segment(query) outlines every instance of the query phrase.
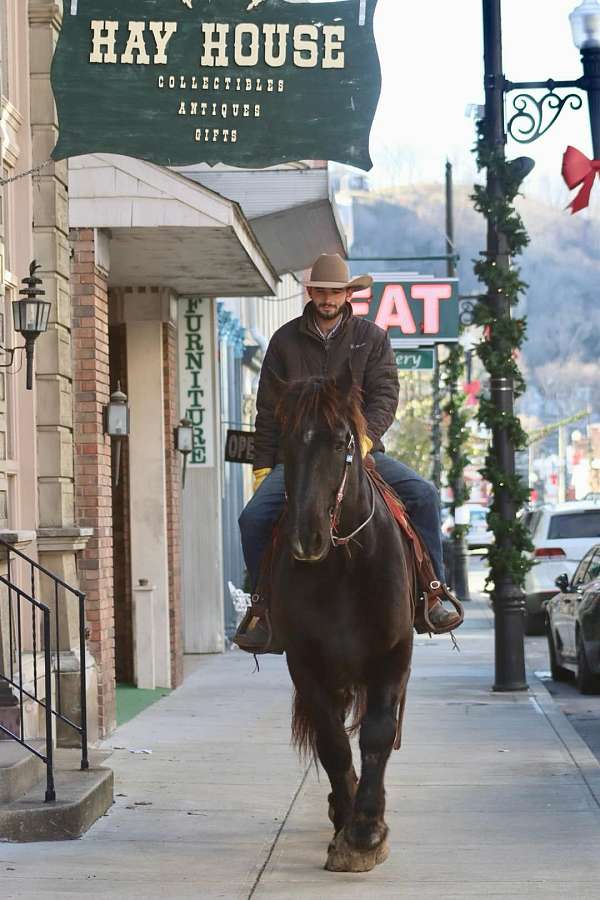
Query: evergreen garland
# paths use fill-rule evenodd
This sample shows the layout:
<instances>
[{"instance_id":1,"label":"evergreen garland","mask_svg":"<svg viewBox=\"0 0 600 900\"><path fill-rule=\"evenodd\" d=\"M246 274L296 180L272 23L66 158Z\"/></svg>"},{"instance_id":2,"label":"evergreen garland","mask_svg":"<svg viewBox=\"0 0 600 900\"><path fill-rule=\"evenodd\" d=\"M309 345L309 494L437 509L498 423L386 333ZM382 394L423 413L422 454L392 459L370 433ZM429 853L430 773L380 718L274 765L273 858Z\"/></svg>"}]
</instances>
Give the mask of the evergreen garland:
<instances>
[{"instance_id":1,"label":"evergreen garland","mask_svg":"<svg viewBox=\"0 0 600 900\"><path fill-rule=\"evenodd\" d=\"M456 508L461 506L469 500L469 492L464 482L464 470L470 461L465 449L468 432L467 425L468 415L464 407L465 394L458 386L464 372L463 347L458 342L451 345L449 354L444 364L445 370L444 377L449 390L449 398L443 408L449 419L447 434L447 450L449 458L448 482L453 491L452 513L456 521ZM453 536L459 540L468 532L469 525L458 525L454 523ZM457 483L460 489L455 490Z\"/></svg>"},{"instance_id":2,"label":"evergreen garland","mask_svg":"<svg viewBox=\"0 0 600 900\"><path fill-rule=\"evenodd\" d=\"M502 579L509 579L515 586L523 587L525 576L534 563L524 554L534 549L529 533L521 520L505 521L500 514L498 498L502 491L508 492L517 513L529 499L529 489L519 476L509 476L500 469L490 446L481 474L492 486L493 495L487 523L494 536L494 543L487 552L490 569L488 583L498 584ZM486 186L476 184L472 197L475 209L491 221L506 238L510 259L522 253L530 241L523 223L513 204L521 183L521 174L504 156L503 150L490 145L486 139L483 122L479 122L476 152L478 172L485 168L493 173L501 188L501 197L491 196ZM512 380L515 400L524 392L525 384L516 357L526 337L526 320L522 318L498 320L486 294L476 305L475 323L484 328L484 339L477 347L477 352L491 378L508 378ZM512 307L517 304L521 293L527 286L521 279L519 269L514 267L505 272L494 260L484 255L474 263L474 272L490 293L504 293ZM488 397L482 396L477 419L490 431L501 429L506 432L515 451L527 448L527 436L517 416L498 410Z\"/></svg>"}]
</instances>

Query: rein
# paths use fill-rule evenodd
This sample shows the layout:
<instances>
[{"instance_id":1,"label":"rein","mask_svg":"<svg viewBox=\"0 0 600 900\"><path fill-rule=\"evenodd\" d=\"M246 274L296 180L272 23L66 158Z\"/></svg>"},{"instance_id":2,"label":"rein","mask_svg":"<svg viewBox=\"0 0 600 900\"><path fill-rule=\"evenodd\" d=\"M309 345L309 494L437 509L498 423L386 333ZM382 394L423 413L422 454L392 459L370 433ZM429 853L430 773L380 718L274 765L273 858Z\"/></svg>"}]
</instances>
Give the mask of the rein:
<instances>
[{"instance_id":1,"label":"rein","mask_svg":"<svg viewBox=\"0 0 600 900\"><path fill-rule=\"evenodd\" d=\"M347 484L348 475L353 462L356 447L354 435L352 434L349 440L346 453L344 472L340 486L337 493L335 506L329 511L330 519L330 535L332 547L345 546L361 531L370 523L374 516L375 510L375 492L372 484L369 480L372 498L372 508L369 516L362 524L349 535L342 537L337 536L335 532L338 526L342 503L344 498Z\"/></svg>"}]
</instances>

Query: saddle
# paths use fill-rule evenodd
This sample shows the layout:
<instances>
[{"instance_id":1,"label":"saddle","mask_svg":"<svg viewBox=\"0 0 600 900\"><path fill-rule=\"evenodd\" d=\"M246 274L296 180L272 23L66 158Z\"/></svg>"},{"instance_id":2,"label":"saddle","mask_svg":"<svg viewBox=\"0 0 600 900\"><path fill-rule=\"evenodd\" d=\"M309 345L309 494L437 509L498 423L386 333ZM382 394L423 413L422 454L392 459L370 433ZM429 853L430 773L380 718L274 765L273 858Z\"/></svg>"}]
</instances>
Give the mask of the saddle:
<instances>
[{"instance_id":1,"label":"saddle","mask_svg":"<svg viewBox=\"0 0 600 900\"><path fill-rule=\"evenodd\" d=\"M414 617L414 627L417 633L440 634L457 629L464 622L464 609L461 603L447 587L437 579L428 551L421 537L412 525L406 508L398 496L377 471L371 456L367 456L363 462L365 471L373 487L384 501L388 510L406 539L412 554L414 565L417 599ZM450 601L461 619L449 628L443 629L434 627L429 618L430 601L436 599Z\"/></svg>"},{"instance_id":2,"label":"saddle","mask_svg":"<svg viewBox=\"0 0 600 900\"><path fill-rule=\"evenodd\" d=\"M383 500L390 514L400 529L406 540L411 552L414 565L416 602L413 603L413 625L418 634L440 634L455 630L464 622L464 609L460 602L448 588L437 579L429 554L420 536L410 521L406 508L398 496L377 471L372 457L367 456L363 462L365 471L374 489ZM273 636L272 632L270 612L272 588L272 567L282 535L287 510L285 508L273 528L272 538L263 556L257 592L246 617L258 616L264 620L270 636L269 645ZM433 625L429 617L431 602L439 599L450 602L459 616L459 621L446 628L440 628Z\"/></svg>"}]
</instances>

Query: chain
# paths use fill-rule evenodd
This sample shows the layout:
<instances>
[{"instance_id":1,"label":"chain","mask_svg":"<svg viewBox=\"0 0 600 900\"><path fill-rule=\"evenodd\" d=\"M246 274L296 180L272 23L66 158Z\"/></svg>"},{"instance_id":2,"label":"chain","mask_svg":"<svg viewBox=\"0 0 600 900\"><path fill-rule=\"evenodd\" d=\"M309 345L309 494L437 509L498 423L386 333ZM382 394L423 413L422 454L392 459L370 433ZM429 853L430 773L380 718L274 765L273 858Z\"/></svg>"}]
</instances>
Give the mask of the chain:
<instances>
[{"instance_id":1,"label":"chain","mask_svg":"<svg viewBox=\"0 0 600 900\"><path fill-rule=\"evenodd\" d=\"M52 159L48 159L43 163L36 167L26 171L5 179L0 179L0 188L7 184L28 176L36 174L54 161Z\"/></svg>"}]
</instances>

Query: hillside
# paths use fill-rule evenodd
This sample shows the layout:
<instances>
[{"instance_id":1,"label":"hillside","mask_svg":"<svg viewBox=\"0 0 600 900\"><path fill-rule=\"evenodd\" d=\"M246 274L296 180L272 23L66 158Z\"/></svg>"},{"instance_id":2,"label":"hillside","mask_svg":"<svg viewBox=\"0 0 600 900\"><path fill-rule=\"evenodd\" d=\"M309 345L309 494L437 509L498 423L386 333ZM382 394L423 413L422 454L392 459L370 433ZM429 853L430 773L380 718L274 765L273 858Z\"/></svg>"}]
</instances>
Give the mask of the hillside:
<instances>
[{"instance_id":1,"label":"hillside","mask_svg":"<svg viewBox=\"0 0 600 900\"><path fill-rule=\"evenodd\" d=\"M597 360L600 343L600 221L587 214L573 217L563 210L528 199L520 199L520 208L532 241L520 260L523 278L529 285L523 304L528 320L528 339L523 353L529 388L521 406L523 412L544 420L551 420L591 404L596 416L600 416L600 367ZM355 192L353 205L355 241L350 255L366 257L437 255L444 252L444 193L441 185L418 185L379 193ZM473 209L469 197L470 187L458 187L455 192L455 239L460 258L458 267L462 294L474 294L480 289L472 270L472 261L485 246L485 222ZM444 262L402 265L436 274L445 274Z\"/></svg>"}]
</instances>

